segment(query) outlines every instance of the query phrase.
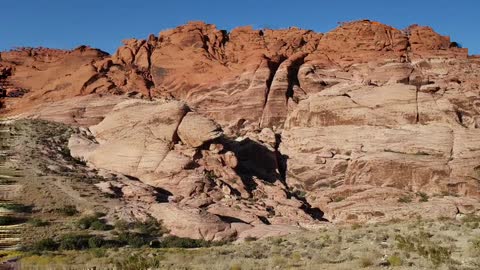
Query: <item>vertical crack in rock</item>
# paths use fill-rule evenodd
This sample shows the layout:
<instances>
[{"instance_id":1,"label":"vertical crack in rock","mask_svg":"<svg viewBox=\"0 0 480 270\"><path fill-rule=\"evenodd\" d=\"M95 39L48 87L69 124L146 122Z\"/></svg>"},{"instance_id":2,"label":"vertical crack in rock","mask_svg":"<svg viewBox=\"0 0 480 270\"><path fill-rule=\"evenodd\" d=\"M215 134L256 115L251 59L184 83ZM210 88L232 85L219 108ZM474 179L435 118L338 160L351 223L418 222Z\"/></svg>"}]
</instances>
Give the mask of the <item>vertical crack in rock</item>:
<instances>
[{"instance_id":1,"label":"vertical crack in rock","mask_svg":"<svg viewBox=\"0 0 480 270\"><path fill-rule=\"evenodd\" d=\"M307 54L305 53L299 53L290 57L281 63L273 77L268 93L266 102L262 114L260 126L265 127L282 126L287 116L288 108L288 99L293 97L294 93L294 86L299 86L298 74L299 68L302 65Z\"/></svg>"},{"instance_id":2,"label":"vertical crack in rock","mask_svg":"<svg viewBox=\"0 0 480 270\"><path fill-rule=\"evenodd\" d=\"M170 150L173 150L174 145L180 142L181 140L178 134L178 130L180 125L187 114L190 110L186 105L183 114L179 120L177 124L173 133L172 139L172 143L170 147Z\"/></svg>"},{"instance_id":3,"label":"vertical crack in rock","mask_svg":"<svg viewBox=\"0 0 480 270\"><path fill-rule=\"evenodd\" d=\"M419 110L418 98L418 94L420 89L420 85L418 84L416 84L415 96L416 110L416 117L415 124L418 124L420 119Z\"/></svg>"},{"instance_id":4,"label":"vertical crack in rock","mask_svg":"<svg viewBox=\"0 0 480 270\"><path fill-rule=\"evenodd\" d=\"M280 66L286 59L284 56L280 56L279 60L277 61L270 59L266 60L268 61L267 64L270 71L269 77L266 82L266 89L264 103L263 109L264 109L267 103L273 80Z\"/></svg>"},{"instance_id":5,"label":"vertical crack in rock","mask_svg":"<svg viewBox=\"0 0 480 270\"><path fill-rule=\"evenodd\" d=\"M451 131L452 140L451 145L450 153L446 164L449 170L449 179L451 180L452 169L450 165L450 162L453 161L454 152L455 144L455 133L453 129L450 129Z\"/></svg>"},{"instance_id":6,"label":"vertical crack in rock","mask_svg":"<svg viewBox=\"0 0 480 270\"><path fill-rule=\"evenodd\" d=\"M419 103L418 99L419 93L421 87L424 83L423 80L423 76L417 76L413 78L411 78L413 73L414 74L416 70L417 69L413 68L409 75L408 80L408 84L415 86L415 104L416 108L415 117L415 124L417 124L420 122Z\"/></svg>"},{"instance_id":7,"label":"vertical crack in rock","mask_svg":"<svg viewBox=\"0 0 480 270\"><path fill-rule=\"evenodd\" d=\"M401 57L402 61L406 62L407 63L412 63L411 60L410 55L412 50L411 45L410 39L411 33L409 29L408 29L404 31L407 38L407 43L405 47L405 52L404 56Z\"/></svg>"},{"instance_id":8,"label":"vertical crack in rock","mask_svg":"<svg viewBox=\"0 0 480 270\"><path fill-rule=\"evenodd\" d=\"M288 100L294 96L294 86L296 86L300 87L300 83L298 77L298 73L301 65L303 65L306 57L308 55L304 54L297 59L293 60L291 64L287 69L288 86L285 94L286 96L286 105L288 105Z\"/></svg>"},{"instance_id":9,"label":"vertical crack in rock","mask_svg":"<svg viewBox=\"0 0 480 270\"><path fill-rule=\"evenodd\" d=\"M145 78L147 88L148 92L148 97L150 101L153 100L152 95L152 89L155 88L155 84L152 77L151 68L151 56L153 53L153 52L155 49L156 48L149 44L147 44L147 64L148 66L146 70L144 78Z\"/></svg>"},{"instance_id":10,"label":"vertical crack in rock","mask_svg":"<svg viewBox=\"0 0 480 270\"><path fill-rule=\"evenodd\" d=\"M275 134L275 145L274 147L275 151L276 161L281 180L287 189L288 187L286 182L287 162L287 157L283 155L282 154L279 149L280 145L282 141L281 138L281 134Z\"/></svg>"},{"instance_id":11,"label":"vertical crack in rock","mask_svg":"<svg viewBox=\"0 0 480 270\"><path fill-rule=\"evenodd\" d=\"M468 128L466 124L464 122L464 115L461 110L460 111L457 107L454 111L457 118L458 123L463 127Z\"/></svg>"}]
</instances>

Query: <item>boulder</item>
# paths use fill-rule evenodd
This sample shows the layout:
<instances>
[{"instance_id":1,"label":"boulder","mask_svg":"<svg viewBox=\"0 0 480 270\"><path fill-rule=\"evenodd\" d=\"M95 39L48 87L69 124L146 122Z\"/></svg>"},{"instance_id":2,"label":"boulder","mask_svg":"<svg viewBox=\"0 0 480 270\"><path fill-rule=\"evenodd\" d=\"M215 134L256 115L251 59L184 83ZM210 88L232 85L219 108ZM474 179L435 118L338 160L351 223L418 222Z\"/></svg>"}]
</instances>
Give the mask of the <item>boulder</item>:
<instances>
[{"instance_id":1,"label":"boulder","mask_svg":"<svg viewBox=\"0 0 480 270\"><path fill-rule=\"evenodd\" d=\"M193 112L189 112L183 118L178 128L178 135L181 140L186 144L192 147L198 147L204 144L205 142L213 140L220 137L223 133L220 126L213 121L197 113Z\"/></svg>"}]
</instances>

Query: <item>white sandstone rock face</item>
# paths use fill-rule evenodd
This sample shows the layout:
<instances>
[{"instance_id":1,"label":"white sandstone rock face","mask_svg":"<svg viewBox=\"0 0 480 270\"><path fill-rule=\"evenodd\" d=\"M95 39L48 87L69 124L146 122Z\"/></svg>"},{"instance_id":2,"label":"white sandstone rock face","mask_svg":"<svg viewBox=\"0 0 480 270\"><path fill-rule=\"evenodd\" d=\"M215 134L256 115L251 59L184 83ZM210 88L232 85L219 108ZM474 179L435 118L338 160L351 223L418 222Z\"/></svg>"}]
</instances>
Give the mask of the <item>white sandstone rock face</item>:
<instances>
[{"instance_id":1,"label":"white sandstone rock face","mask_svg":"<svg viewBox=\"0 0 480 270\"><path fill-rule=\"evenodd\" d=\"M43 119L44 120L59 122L75 126L81 126L86 127L95 125L102 121L104 118L118 103L125 102L128 98L121 96L109 96L101 97L97 95L90 95L88 96L84 96L67 99L52 103L47 106L42 104L20 115L20 117L25 118Z\"/></svg>"},{"instance_id":2,"label":"white sandstone rock face","mask_svg":"<svg viewBox=\"0 0 480 270\"><path fill-rule=\"evenodd\" d=\"M274 152L275 134L267 128L260 136L266 141L264 145L252 140L237 142L220 138L223 133L216 123L199 114L190 111L184 103L174 101L168 102L151 102L136 100L131 100L116 105L99 124L72 136L69 143L72 155L83 159L96 168L136 177L143 183L139 183L128 181L103 183L98 187L108 193L121 189L123 197L132 207L138 216L147 214L162 221L171 233L179 236L212 240L231 239L243 232L264 224L266 218L270 224L286 224L282 230L271 230L273 235L297 231L296 223L315 225L317 221L304 211L304 203L294 198L288 198L286 188L280 184ZM156 201L156 192L153 186L165 192L163 202ZM249 207L251 198L263 202L255 208ZM266 181L272 181L267 185L256 177L265 177Z\"/></svg>"},{"instance_id":3,"label":"white sandstone rock face","mask_svg":"<svg viewBox=\"0 0 480 270\"><path fill-rule=\"evenodd\" d=\"M178 135L183 142L188 145L192 147L198 147L206 142L220 137L223 133L221 130L220 126L213 121L197 113L189 112L185 116L182 120L178 128Z\"/></svg>"},{"instance_id":4,"label":"white sandstone rock face","mask_svg":"<svg viewBox=\"0 0 480 270\"><path fill-rule=\"evenodd\" d=\"M437 198L436 203L439 207L436 211L434 205L422 204L416 209L398 203L397 198L422 192L431 196L442 196L450 193L479 199L480 156L477 150L480 142L480 129L470 127L475 113L466 100L458 100L459 88L452 89L450 94L440 94L410 85L388 82L381 86L364 86L353 83L340 84L326 89L299 102L298 107L288 115L279 151L287 157L287 183L291 186L297 186L307 191L307 200L324 211L327 218L337 222L345 221L350 222L373 220L387 220L393 218L406 218L410 215L440 216L444 213L451 218L460 203ZM373 203L364 202L366 196L371 196ZM378 200L388 200L379 205ZM390 194L382 198L380 194ZM471 207L478 208L478 203Z\"/></svg>"},{"instance_id":5,"label":"white sandstone rock face","mask_svg":"<svg viewBox=\"0 0 480 270\"><path fill-rule=\"evenodd\" d=\"M88 160L96 167L115 171L140 178L145 174L152 173L158 168L170 150L176 130L181 120L186 113L187 108L182 102L172 102L161 104L157 102L133 101L118 104L106 118L99 124L90 128L99 144L93 153L89 156Z\"/></svg>"}]
</instances>

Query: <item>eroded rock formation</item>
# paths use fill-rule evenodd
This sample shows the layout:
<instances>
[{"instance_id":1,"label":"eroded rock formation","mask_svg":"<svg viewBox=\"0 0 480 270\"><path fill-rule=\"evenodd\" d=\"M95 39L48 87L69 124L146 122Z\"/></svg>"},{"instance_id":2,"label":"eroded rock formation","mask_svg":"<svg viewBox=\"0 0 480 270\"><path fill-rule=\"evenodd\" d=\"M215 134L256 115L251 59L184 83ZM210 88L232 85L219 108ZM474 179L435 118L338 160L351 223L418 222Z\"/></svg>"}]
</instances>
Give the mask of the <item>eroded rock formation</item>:
<instances>
[{"instance_id":1,"label":"eroded rock formation","mask_svg":"<svg viewBox=\"0 0 480 270\"><path fill-rule=\"evenodd\" d=\"M288 232L288 225L293 226L302 223L315 225L320 217L315 217L308 213L312 207L293 197L281 180L278 171L275 153L260 142L252 140L232 141L224 137L220 127L211 120L189 110L186 104L176 101L154 101L130 100L117 104L107 115L103 121L87 130L72 137L69 143L72 155L85 160L93 167L135 177L150 186L161 189L165 192L168 202L152 203L148 206L153 217L163 220L166 226L176 235L215 240L232 238L259 225L268 224L284 225L284 231Z\"/></svg>"},{"instance_id":2,"label":"eroded rock formation","mask_svg":"<svg viewBox=\"0 0 480 270\"><path fill-rule=\"evenodd\" d=\"M380 23L364 20L343 24L326 34L294 28L282 30L256 30L249 27L237 28L228 33L209 24L194 22L149 37L145 40L126 40L112 57L85 46L69 52L45 49L29 49L1 53L0 79L14 88L29 90L18 97L4 97L4 114L55 120L91 128L71 140L72 153L85 158L93 166L136 177L146 184L167 192L168 202L151 203L151 214L165 221L175 234L199 238L219 239L262 232L271 224L288 231L288 226L314 227L323 219L335 222L383 221L397 218L454 216L460 213L476 212L479 208L480 152L480 61L447 37L435 33L431 28L414 25L403 31ZM178 223L174 216L181 217L189 224Z\"/></svg>"}]
</instances>

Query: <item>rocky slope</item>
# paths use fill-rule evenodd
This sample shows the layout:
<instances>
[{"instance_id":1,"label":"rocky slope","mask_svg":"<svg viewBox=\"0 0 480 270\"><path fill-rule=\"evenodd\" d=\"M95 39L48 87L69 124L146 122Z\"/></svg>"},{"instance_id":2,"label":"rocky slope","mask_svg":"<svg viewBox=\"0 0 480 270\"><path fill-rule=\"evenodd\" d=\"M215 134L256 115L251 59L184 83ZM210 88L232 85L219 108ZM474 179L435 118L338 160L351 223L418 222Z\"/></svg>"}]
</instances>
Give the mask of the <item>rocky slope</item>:
<instances>
[{"instance_id":1,"label":"rocky slope","mask_svg":"<svg viewBox=\"0 0 480 270\"><path fill-rule=\"evenodd\" d=\"M90 128L72 138L70 144L73 154L84 158L92 166L132 176L168 194L166 203L151 203L151 213L170 227L173 233L197 238L222 239L246 232L264 234L268 231L290 231L293 225L306 228L320 225L323 219L334 222L367 222L419 216L436 217L475 213L479 207L480 156L480 90L479 57L468 56L468 51L430 28L414 25L402 31L379 23L365 20L343 24L326 34L294 28L283 30L255 30L249 27L237 28L228 33L208 24L195 22L166 31L145 40L126 40L114 55L110 56L98 50L82 47L67 52L47 49L25 49L1 53L0 82L6 90L2 113L8 116L42 118Z\"/></svg>"}]
</instances>

